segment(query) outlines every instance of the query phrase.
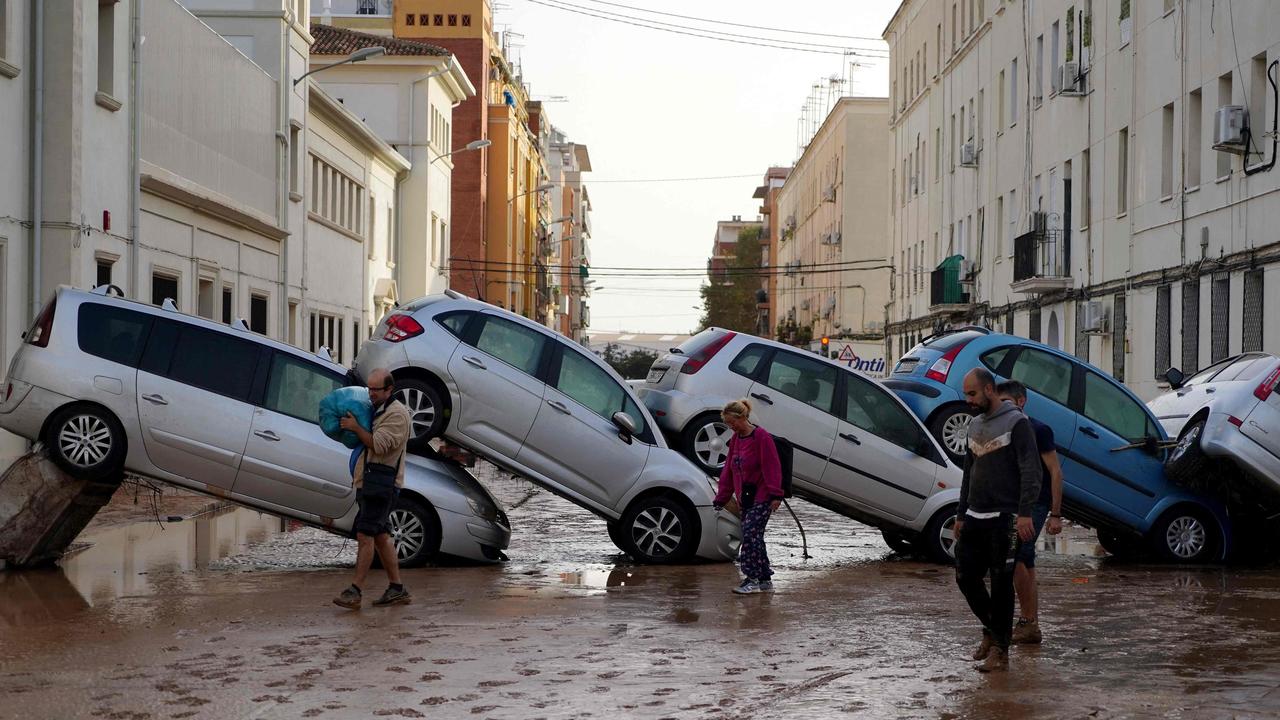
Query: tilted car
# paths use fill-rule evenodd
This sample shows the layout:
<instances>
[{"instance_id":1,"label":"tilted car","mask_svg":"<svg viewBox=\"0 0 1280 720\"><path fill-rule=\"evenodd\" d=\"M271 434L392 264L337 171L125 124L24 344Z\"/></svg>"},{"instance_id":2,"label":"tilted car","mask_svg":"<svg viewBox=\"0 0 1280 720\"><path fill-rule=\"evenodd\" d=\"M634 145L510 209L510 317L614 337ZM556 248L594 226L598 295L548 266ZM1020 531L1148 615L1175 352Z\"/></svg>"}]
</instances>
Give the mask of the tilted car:
<instances>
[{"instance_id":1,"label":"tilted car","mask_svg":"<svg viewBox=\"0 0 1280 720\"><path fill-rule=\"evenodd\" d=\"M1167 435L1155 416L1129 389L1101 370L1063 351L1019 337L970 327L940 333L925 339L901 358L884 384L894 390L930 429L954 458L964 451L971 414L962 392L963 377L974 367L985 367L999 379L1017 379L1028 387L1027 414L1052 427L1064 473L1064 516L1095 528L1102 546L1115 555L1132 555L1145 544L1165 559L1189 563L1222 558L1230 550L1231 524L1220 501L1173 485L1166 477L1163 465Z\"/></svg>"},{"instance_id":2,"label":"tilted car","mask_svg":"<svg viewBox=\"0 0 1280 720\"><path fill-rule=\"evenodd\" d=\"M246 330L109 295L105 286L90 293L61 286L36 319L12 361L0 397L0 427L46 445L53 460L75 477L100 478L126 471L169 482L349 536L357 509L349 468L350 450L325 436L317 423L319 399L346 383L347 371L341 366ZM509 521L496 500L460 465L442 459L406 457L405 485L391 514L391 529L399 557L406 567L426 562L439 554L487 562L500 560L510 538Z\"/></svg>"},{"instance_id":3,"label":"tilted car","mask_svg":"<svg viewBox=\"0 0 1280 720\"><path fill-rule=\"evenodd\" d=\"M611 538L618 547L642 562L679 562L694 557L724 561L736 557L741 531L736 518L713 510L714 487L707 476L669 447L633 391L608 365L573 341L525 318L483 302L449 291L411 301L385 316L356 357L352 370L360 377L379 367L389 370L412 416L415 446L440 435L598 515L606 521Z\"/></svg>"},{"instance_id":4,"label":"tilted car","mask_svg":"<svg viewBox=\"0 0 1280 720\"><path fill-rule=\"evenodd\" d=\"M718 474L723 466L731 432L721 419L720 410L729 401L746 398L752 403L752 421L794 444L793 492L804 499L880 529L887 543L895 550L918 549L943 562L950 559L954 542L953 526L962 475L899 398L875 381L843 365L781 343L712 327L696 335L654 362L639 395L673 443L706 472Z\"/></svg>"},{"instance_id":5,"label":"tilted car","mask_svg":"<svg viewBox=\"0 0 1280 720\"><path fill-rule=\"evenodd\" d=\"M1238 355L1214 364L1187 379L1176 367L1165 373L1172 390L1147 404L1170 436L1179 439L1166 462L1166 473L1179 484L1211 491L1220 474L1211 471L1213 462L1227 461L1243 472L1246 485L1234 488L1220 488L1254 501L1261 492L1263 502L1269 506L1280 505L1280 395L1276 392L1280 379L1280 357L1266 353L1255 352Z\"/></svg>"}]
</instances>

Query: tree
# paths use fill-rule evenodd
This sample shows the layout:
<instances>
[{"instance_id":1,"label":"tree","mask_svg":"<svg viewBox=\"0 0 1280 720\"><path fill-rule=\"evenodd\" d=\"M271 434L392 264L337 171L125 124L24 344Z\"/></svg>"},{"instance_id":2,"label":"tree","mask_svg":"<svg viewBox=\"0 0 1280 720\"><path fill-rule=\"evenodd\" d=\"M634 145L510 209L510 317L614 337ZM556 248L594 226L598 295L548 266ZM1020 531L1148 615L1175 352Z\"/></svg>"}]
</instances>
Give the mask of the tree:
<instances>
[{"instance_id":1,"label":"tree","mask_svg":"<svg viewBox=\"0 0 1280 720\"><path fill-rule=\"evenodd\" d=\"M611 366L625 379L642 379L646 377L651 366L658 357L658 353L639 349L635 349L628 353L624 353L618 345L609 342L604 349L601 356L603 360Z\"/></svg>"},{"instance_id":2,"label":"tree","mask_svg":"<svg viewBox=\"0 0 1280 720\"><path fill-rule=\"evenodd\" d=\"M699 330L713 326L746 333L756 333L758 314L756 306L756 292L761 286L759 279L764 273L760 265L761 251L760 237L761 229L758 225L745 228L739 232L734 256L727 261L725 278L710 277L709 283L700 288L700 294L703 301L703 315L699 323Z\"/></svg>"}]
</instances>

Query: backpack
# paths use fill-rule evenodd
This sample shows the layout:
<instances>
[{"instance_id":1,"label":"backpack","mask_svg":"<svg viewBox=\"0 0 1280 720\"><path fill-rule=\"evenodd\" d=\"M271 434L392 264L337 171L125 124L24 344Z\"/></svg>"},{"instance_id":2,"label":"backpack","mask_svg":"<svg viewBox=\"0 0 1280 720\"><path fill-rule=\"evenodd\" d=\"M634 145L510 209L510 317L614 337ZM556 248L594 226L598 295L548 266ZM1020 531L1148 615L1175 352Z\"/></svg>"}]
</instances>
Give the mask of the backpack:
<instances>
[{"instance_id":1,"label":"backpack","mask_svg":"<svg viewBox=\"0 0 1280 720\"><path fill-rule=\"evenodd\" d=\"M779 459L781 468L781 481L784 498L788 498L792 497L792 475L793 453L794 446L790 441L785 438L775 435L773 438Z\"/></svg>"}]
</instances>

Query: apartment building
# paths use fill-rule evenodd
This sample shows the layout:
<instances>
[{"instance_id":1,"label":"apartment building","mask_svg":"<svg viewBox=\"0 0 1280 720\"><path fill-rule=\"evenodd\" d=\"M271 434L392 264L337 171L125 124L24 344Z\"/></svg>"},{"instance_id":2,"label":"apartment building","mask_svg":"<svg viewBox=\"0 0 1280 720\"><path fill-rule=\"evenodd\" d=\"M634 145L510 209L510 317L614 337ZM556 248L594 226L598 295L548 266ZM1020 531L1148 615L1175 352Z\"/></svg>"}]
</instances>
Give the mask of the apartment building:
<instances>
[{"instance_id":1,"label":"apartment building","mask_svg":"<svg viewBox=\"0 0 1280 720\"><path fill-rule=\"evenodd\" d=\"M1189 372L1243 350L1280 351L1280 325L1263 323L1267 297L1276 303L1280 172L1275 171L1275 62L1280 56L1280 38L1268 30L1280 23L1280 5L1260 0L1231 2L1095 0L905 0L883 33L891 52L891 255L895 269L889 312L888 357L898 357L922 337L947 326L975 322L1065 349L1113 374L1147 399L1162 391L1161 373L1172 365Z\"/></svg>"},{"instance_id":2,"label":"apartment building","mask_svg":"<svg viewBox=\"0 0 1280 720\"><path fill-rule=\"evenodd\" d=\"M882 338L885 324L885 305L889 298L891 273L886 255L890 190L884 179L889 175L888 99L868 97L843 97L836 103L787 176L777 198L777 218L780 223L777 256L778 277L774 305L777 311L780 339L797 343L808 337Z\"/></svg>"},{"instance_id":3,"label":"apartment building","mask_svg":"<svg viewBox=\"0 0 1280 720\"><path fill-rule=\"evenodd\" d=\"M770 167L765 174L761 185L756 188L752 197L761 200L759 211L764 223L761 236L762 251L761 266L766 269L766 275L761 287L765 292L762 303L756 303L759 314L758 334L764 337L772 337L776 335L775 299L777 292L778 278L776 272L780 239L780 223L777 214L779 194L791 169L787 167Z\"/></svg>"},{"instance_id":4,"label":"apartment building","mask_svg":"<svg viewBox=\"0 0 1280 720\"><path fill-rule=\"evenodd\" d=\"M546 251L552 277L552 295L557 301L556 315L552 327L567 337L584 344L589 340L590 310L588 299L590 256L590 244L592 229L590 196L583 174L593 170L587 145L570 141L563 131L552 127L549 140L548 166L552 217L548 227Z\"/></svg>"}]
</instances>

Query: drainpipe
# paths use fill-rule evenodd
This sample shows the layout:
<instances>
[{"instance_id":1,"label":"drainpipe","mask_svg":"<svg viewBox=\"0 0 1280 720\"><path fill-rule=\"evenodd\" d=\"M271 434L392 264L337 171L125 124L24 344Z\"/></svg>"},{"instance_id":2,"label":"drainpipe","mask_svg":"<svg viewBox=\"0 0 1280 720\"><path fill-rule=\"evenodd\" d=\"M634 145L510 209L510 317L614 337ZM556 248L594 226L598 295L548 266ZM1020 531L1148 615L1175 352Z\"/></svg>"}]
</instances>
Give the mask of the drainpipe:
<instances>
[{"instance_id":1,"label":"drainpipe","mask_svg":"<svg viewBox=\"0 0 1280 720\"><path fill-rule=\"evenodd\" d=\"M31 181L32 247L30 263L30 281L29 318L38 316L41 305L41 272L43 209L43 162L44 42L44 2L33 2L34 8L33 75L33 127Z\"/></svg>"},{"instance_id":2,"label":"drainpipe","mask_svg":"<svg viewBox=\"0 0 1280 720\"><path fill-rule=\"evenodd\" d=\"M141 26L143 0L133 0L131 7L131 19L132 41L130 104L132 115L131 140L130 197L130 233L131 245L128 264L128 282L129 294L136 299L141 297L140 292L141 284L138 278L140 263L141 240L140 233L140 152L142 109L140 105L142 96L142 87L140 54L143 40Z\"/></svg>"},{"instance_id":3,"label":"drainpipe","mask_svg":"<svg viewBox=\"0 0 1280 720\"><path fill-rule=\"evenodd\" d=\"M278 222L285 235L281 242L281 261L282 294L280 298L280 338L290 343L288 318L289 298L289 254L290 250L289 221L289 135L289 96L292 86L288 79L289 68L290 24L288 12L283 16L280 55L280 70L278 75L279 99L277 110L278 118L277 141L278 188L277 192ZM305 236L302 241L302 275L300 279L300 300L305 288L306 253Z\"/></svg>"}]
</instances>

